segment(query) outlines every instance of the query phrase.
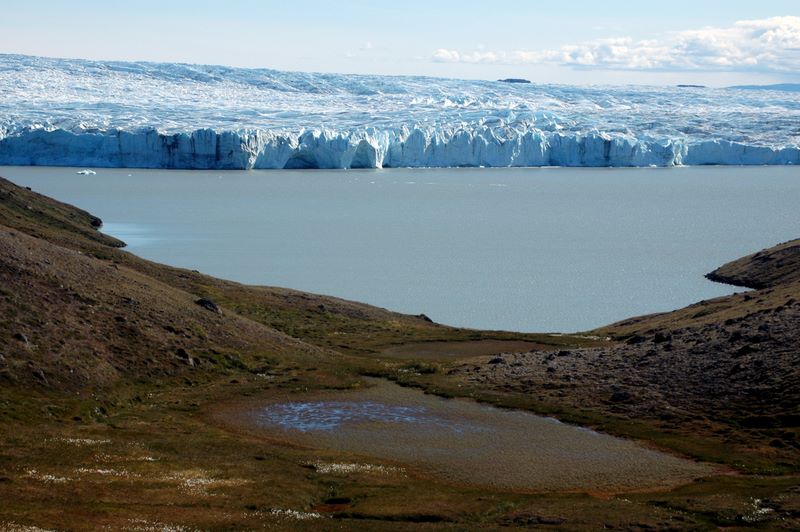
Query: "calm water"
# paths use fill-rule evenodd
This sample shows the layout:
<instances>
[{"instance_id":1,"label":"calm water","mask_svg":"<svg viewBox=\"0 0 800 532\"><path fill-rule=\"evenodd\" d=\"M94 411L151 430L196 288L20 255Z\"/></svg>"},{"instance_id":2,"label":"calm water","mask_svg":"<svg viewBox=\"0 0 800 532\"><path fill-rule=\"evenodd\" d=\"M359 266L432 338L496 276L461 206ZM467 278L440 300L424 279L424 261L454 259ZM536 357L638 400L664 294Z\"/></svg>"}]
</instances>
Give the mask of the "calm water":
<instances>
[{"instance_id":1,"label":"calm water","mask_svg":"<svg viewBox=\"0 0 800 532\"><path fill-rule=\"evenodd\" d=\"M710 473L709 467L644 448L635 443L525 412L500 409L465 400L444 399L383 381L370 380L373 386L360 390L293 397L293 402L278 402L251 408L246 416L230 415L225 418L243 421L250 430L254 425L274 437L308 446L382 458L422 467L441 479L511 488L556 490L589 489L611 491L679 484Z\"/></svg>"},{"instance_id":2,"label":"calm water","mask_svg":"<svg viewBox=\"0 0 800 532\"><path fill-rule=\"evenodd\" d=\"M800 235L800 169L792 167L712 167L657 169L409 169L349 171L263 171L237 172L98 169L96 176L79 176L72 168L3 167L0 174L18 183L91 211L105 221L104 230L128 242L130 251L146 258L248 283L284 286L362 301L404 312L426 314L437 321L460 326L536 331L580 331L639 314L670 310L700 300L733 292L732 288L706 281L702 275L728 260Z\"/></svg>"}]
</instances>

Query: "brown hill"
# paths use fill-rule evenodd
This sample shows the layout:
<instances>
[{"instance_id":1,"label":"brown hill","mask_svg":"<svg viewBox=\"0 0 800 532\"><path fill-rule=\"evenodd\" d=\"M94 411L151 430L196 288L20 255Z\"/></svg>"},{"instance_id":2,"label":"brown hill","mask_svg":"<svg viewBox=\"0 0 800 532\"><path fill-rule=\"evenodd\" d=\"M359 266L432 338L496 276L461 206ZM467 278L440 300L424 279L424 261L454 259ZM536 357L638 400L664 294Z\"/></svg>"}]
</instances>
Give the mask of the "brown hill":
<instances>
[{"instance_id":1,"label":"brown hill","mask_svg":"<svg viewBox=\"0 0 800 532\"><path fill-rule=\"evenodd\" d=\"M241 317L233 312L209 310L195 303L199 298L127 267L110 261L102 261L74 250L54 245L11 229L0 229L0 312L4 325L0 330L0 342L4 345L0 368L0 377L12 383L48 385L61 390L76 390L87 387L105 387L117 383L122 376L133 379L159 378L188 372L196 366L210 369L241 364L243 356L251 365L268 363L270 355L287 353L320 354L322 350L294 339L269 327Z\"/></svg>"},{"instance_id":2,"label":"brown hill","mask_svg":"<svg viewBox=\"0 0 800 532\"><path fill-rule=\"evenodd\" d=\"M713 281L756 289L760 289L800 281L800 238L755 253L728 263L707 274L707 278Z\"/></svg>"}]
</instances>

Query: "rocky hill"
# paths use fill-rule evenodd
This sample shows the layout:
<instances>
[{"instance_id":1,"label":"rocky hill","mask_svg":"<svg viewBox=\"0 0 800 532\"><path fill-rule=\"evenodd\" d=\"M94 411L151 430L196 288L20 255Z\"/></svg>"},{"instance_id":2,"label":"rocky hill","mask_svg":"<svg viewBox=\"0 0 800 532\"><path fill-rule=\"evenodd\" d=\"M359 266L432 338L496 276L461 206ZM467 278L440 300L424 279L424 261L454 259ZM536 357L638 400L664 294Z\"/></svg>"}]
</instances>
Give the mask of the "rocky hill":
<instances>
[{"instance_id":1,"label":"rocky hill","mask_svg":"<svg viewBox=\"0 0 800 532\"><path fill-rule=\"evenodd\" d=\"M710 280L748 288L759 289L800 281L800 239L794 240L772 247L733 261L720 267L706 275Z\"/></svg>"}]
</instances>

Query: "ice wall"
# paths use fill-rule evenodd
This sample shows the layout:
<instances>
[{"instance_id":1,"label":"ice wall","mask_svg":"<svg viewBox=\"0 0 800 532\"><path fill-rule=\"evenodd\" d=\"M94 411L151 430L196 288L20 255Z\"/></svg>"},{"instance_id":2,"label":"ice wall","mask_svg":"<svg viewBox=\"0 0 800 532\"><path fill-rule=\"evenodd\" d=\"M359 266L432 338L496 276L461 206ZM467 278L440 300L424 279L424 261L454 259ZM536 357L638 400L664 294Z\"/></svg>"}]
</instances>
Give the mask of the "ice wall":
<instances>
[{"instance_id":1,"label":"ice wall","mask_svg":"<svg viewBox=\"0 0 800 532\"><path fill-rule=\"evenodd\" d=\"M296 135L257 130L219 133L207 128L189 133L164 134L152 129L130 132L119 130L106 132L76 133L60 130L33 129L0 139L0 164L71 166L208 169L316 169L407 167L612 166L737 165L775 165L800 164L800 147L771 148L717 140L695 142L643 140L597 133L569 134L529 131L521 134L499 135L489 129L446 131L420 129L360 132L306 131Z\"/></svg>"},{"instance_id":2,"label":"ice wall","mask_svg":"<svg viewBox=\"0 0 800 532\"><path fill-rule=\"evenodd\" d=\"M211 169L437 167L482 166L657 166L717 164L750 165L800 164L800 92L664 87L579 87L404 77L358 76L283 72L195 65L83 61L0 55L0 164Z\"/></svg>"}]
</instances>

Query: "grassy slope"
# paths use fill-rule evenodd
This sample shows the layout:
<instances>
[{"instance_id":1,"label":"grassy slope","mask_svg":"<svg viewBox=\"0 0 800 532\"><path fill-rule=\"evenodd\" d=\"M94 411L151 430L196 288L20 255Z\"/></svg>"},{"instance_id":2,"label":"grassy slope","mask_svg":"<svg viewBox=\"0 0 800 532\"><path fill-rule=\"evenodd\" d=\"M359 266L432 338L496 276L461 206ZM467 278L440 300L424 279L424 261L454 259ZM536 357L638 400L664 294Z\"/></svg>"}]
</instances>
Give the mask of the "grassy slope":
<instances>
[{"instance_id":1,"label":"grassy slope","mask_svg":"<svg viewBox=\"0 0 800 532\"><path fill-rule=\"evenodd\" d=\"M733 261L718 268L706 276L710 279L719 282L756 289L774 287L800 281L800 239L794 240L772 247Z\"/></svg>"},{"instance_id":2,"label":"grassy slope","mask_svg":"<svg viewBox=\"0 0 800 532\"><path fill-rule=\"evenodd\" d=\"M562 523L566 528L595 528L601 525L700 526L785 518L797 502L795 477L724 477L664 494L599 499L583 495L524 495L437 484L418 473L385 477L366 474L322 475L303 465L321 454L223 430L207 422L207 410L222 399L268 393L291 393L313 388L358 386L358 374L380 374L443 393L460 394L560 415L693 454L716 440L629 419L621 412L592 406L581 388L552 387L553 379L541 383L545 394L513 387L465 387L455 371L465 356L490 353L495 339L532 342L544 349L574 350L608 343L580 337L559 337L456 329L353 302L278 288L251 287L145 261L119 249L121 243L96 231L99 221L87 213L0 180L0 500L16 502L0 506L0 530L8 522L60 527L102 526L139 528L176 523L206 528L224 526L253 527L268 523L302 528L307 524L271 513L271 509L317 510L339 516L335 526L403 528L410 522L439 522L438 526L493 527L502 524ZM620 338L718 321L774 308L796 289L779 286L744 302L744 295L712 301L677 313L630 320L599 332ZM457 342L460 359L435 361L380 357L382 352L418 342ZM781 499L778 511L763 511L750 497ZM195 304L197 297L211 298L223 308L220 315ZM322 453L325 460L352 461L353 457Z\"/></svg>"}]
</instances>

